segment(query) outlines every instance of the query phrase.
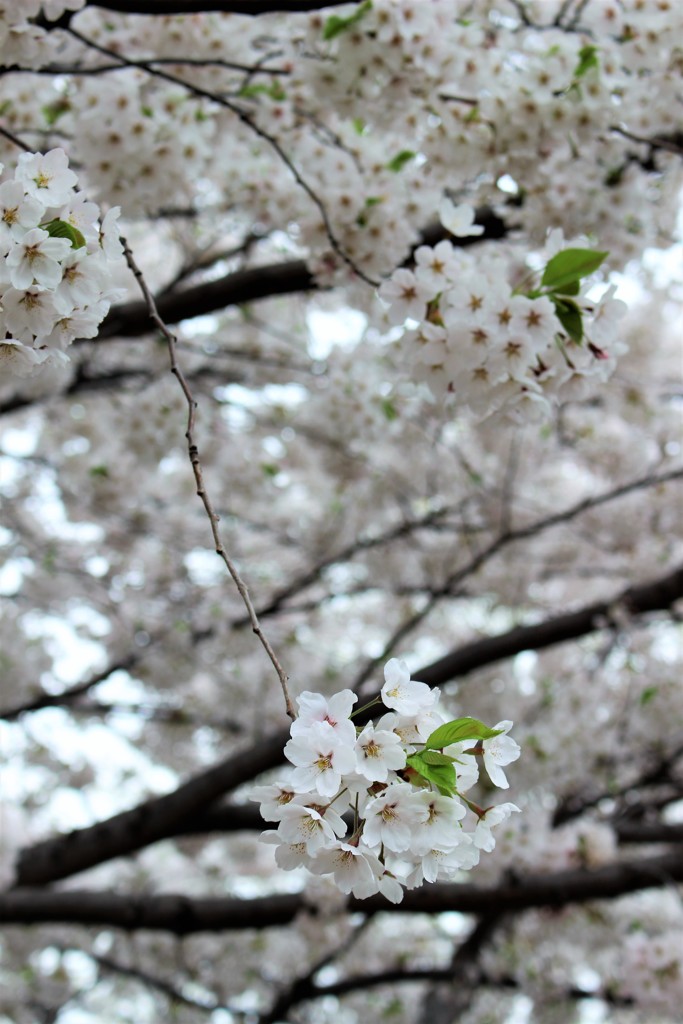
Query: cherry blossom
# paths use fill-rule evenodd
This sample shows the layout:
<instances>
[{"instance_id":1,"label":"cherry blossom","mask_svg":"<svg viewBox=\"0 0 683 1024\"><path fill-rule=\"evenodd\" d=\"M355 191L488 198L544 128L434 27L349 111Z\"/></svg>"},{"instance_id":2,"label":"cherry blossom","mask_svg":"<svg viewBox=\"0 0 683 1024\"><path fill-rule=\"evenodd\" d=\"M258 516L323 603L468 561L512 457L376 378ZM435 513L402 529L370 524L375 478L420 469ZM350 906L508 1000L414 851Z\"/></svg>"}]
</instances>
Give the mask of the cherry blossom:
<instances>
[{"instance_id":1,"label":"cherry blossom","mask_svg":"<svg viewBox=\"0 0 683 1024\"><path fill-rule=\"evenodd\" d=\"M484 765L491 781L500 788L509 788L509 784L501 766L506 766L519 758L521 751L519 745L507 734L514 724L510 721L503 721L496 724L493 728L501 731L499 734L482 742Z\"/></svg>"},{"instance_id":2,"label":"cherry blossom","mask_svg":"<svg viewBox=\"0 0 683 1024\"><path fill-rule=\"evenodd\" d=\"M23 289L31 287L34 283L47 289L55 289L62 279L62 270L60 263L70 251L71 245L68 240L50 237L47 231L36 228L27 232L10 250L5 261L10 269L10 281L14 288Z\"/></svg>"},{"instance_id":3,"label":"cherry blossom","mask_svg":"<svg viewBox=\"0 0 683 1024\"><path fill-rule=\"evenodd\" d=\"M16 171L16 179L24 188L27 194L42 203L45 208L59 206L67 202L78 177L68 166L68 158L63 149L57 148L46 154L36 154L24 153L19 156Z\"/></svg>"},{"instance_id":4,"label":"cherry blossom","mask_svg":"<svg viewBox=\"0 0 683 1024\"><path fill-rule=\"evenodd\" d=\"M520 812L520 808L513 803L508 802L489 808L480 815L472 839L478 849L489 852L494 849L496 842L492 829L507 820L512 813Z\"/></svg>"},{"instance_id":5,"label":"cherry blossom","mask_svg":"<svg viewBox=\"0 0 683 1024\"><path fill-rule=\"evenodd\" d=\"M384 670L385 682L382 688L382 699L385 705L406 716L413 716L431 707L436 702L436 695L426 684L410 679L410 672L406 663L399 659L391 659L386 665Z\"/></svg>"},{"instance_id":6,"label":"cherry blossom","mask_svg":"<svg viewBox=\"0 0 683 1024\"><path fill-rule=\"evenodd\" d=\"M297 767L292 776L293 785L301 791L306 791L313 785L322 796L334 797L340 788L342 774L354 770L356 762L353 750L346 745L327 721L313 723L304 733L299 733L287 742L284 753Z\"/></svg>"},{"instance_id":7,"label":"cherry blossom","mask_svg":"<svg viewBox=\"0 0 683 1024\"><path fill-rule=\"evenodd\" d=\"M406 758L401 739L394 731L376 729L370 722L358 737L356 743L357 770L359 774L371 781L386 782L390 770L397 770L404 767Z\"/></svg>"},{"instance_id":8,"label":"cherry blossom","mask_svg":"<svg viewBox=\"0 0 683 1024\"><path fill-rule=\"evenodd\" d=\"M439 206L439 219L448 232L457 237L478 236L483 234L484 228L480 225L474 224L475 212L473 208L466 204L455 205L450 199L444 197Z\"/></svg>"}]
</instances>

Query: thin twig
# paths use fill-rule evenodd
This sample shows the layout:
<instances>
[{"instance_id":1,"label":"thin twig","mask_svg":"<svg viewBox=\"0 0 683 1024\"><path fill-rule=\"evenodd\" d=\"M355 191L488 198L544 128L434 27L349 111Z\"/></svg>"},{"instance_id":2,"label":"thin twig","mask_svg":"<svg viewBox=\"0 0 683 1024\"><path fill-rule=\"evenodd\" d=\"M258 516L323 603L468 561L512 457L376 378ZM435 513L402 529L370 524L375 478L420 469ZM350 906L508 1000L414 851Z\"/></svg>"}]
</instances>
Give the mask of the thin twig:
<instances>
[{"instance_id":1,"label":"thin twig","mask_svg":"<svg viewBox=\"0 0 683 1024\"><path fill-rule=\"evenodd\" d=\"M30 146L29 146L3 126L0 126L0 135L2 135L6 138L13 144L25 152L33 152Z\"/></svg>"},{"instance_id":2,"label":"thin twig","mask_svg":"<svg viewBox=\"0 0 683 1024\"><path fill-rule=\"evenodd\" d=\"M683 156L683 147L664 137L654 135L650 137L637 135L618 125L611 125L610 130L634 142L648 145L654 149L661 149L672 153L679 156Z\"/></svg>"},{"instance_id":3,"label":"thin twig","mask_svg":"<svg viewBox=\"0 0 683 1024\"><path fill-rule=\"evenodd\" d=\"M218 525L220 518L214 509L204 483L202 466L194 435L197 405L177 358L177 338L169 329L159 315L154 298L134 258L126 239L122 237L121 241L127 263L136 278L148 309L150 318L167 341L171 371L178 381L188 405L188 417L186 433L188 452L197 487L197 493L203 504L210 524L216 552L225 564L239 592L247 611L252 630L259 639L277 673L284 697L287 714L293 721L296 717L288 690L288 678L271 645L262 629L246 586L223 544Z\"/></svg>"}]
</instances>

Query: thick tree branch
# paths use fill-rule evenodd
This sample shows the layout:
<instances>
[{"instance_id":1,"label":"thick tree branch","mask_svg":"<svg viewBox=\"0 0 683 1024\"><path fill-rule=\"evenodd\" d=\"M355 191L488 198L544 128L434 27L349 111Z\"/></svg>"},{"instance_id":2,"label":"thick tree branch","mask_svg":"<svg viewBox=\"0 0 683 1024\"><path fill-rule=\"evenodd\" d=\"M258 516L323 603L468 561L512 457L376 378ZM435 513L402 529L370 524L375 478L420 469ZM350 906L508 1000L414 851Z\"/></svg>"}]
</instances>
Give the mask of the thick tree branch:
<instances>
[{"instance_id":1,"label":"thick tree branch","mask_svg":"<svg viewBox=\"0 0 683 1024\"><path fill-rule=\"evenodd\" d=\"M496 913L489 913L481 916L467 938L453 951L446 984L434 983L428 990L423 1003L419 1024L451 1024L459 1019L465 1012L479 983L480 970L479 959L483 950L494 934L502 916Z\"/></svg>"},{"instance_id":2,"label":"thick tree branch","mask_svg":"<svg viewBox=\"0 0 683 1024\"><path fill-rule=\"evenodd\" d=\"M179 935L204 932L263 928L288 924L298 914L307 910L313 913L303 894L276 895L250 900L220 897L196 899L174 894L145 896L136 894L21 888L0 894L0 922L5 924L63 923L117 927L125 930L148 929L168 931ZM576 870L544 875L535 874L515 881L489 886L462 884L434 885L407 892L402 903L394 906L379 895L366 900L348 899L348 911L374 914L379 912L439 914L446 911L495 915L542 907L561 907L568 904L615 898L631 892L683 882L683 857L676 851L661 856L629 860L593 870Z\"/></svg>"},{"instance_id":3,"label":"thick tree branch","mask_svg":"<svg viewBox=\"0 0 683 1024\"><path fill-rule=\"evenodd\" d=\"M166 324L171 325L235 305L240 305L279 295L306 293L318 289L315 278L308 269L305 260L293 260L232 272L217 280L210 281L158 297L156 301L159 314ZM147 305L142 301L133 301L113 308L105 319L100 329L98 340L116 337L128 337L147 333L152 330ZM485 207L477 210L476 223L484 227L484 235L465 238L450 238L455 247L465 247L486 240L495 240L505 237L509 229L502 219ZM441 225L436 223L429 226L421 233L419 245L434 245L444 238L449 237Z\"/></svg>"},{"instance_id":4,"label":"thick tree branch","mask_svg":"<svg viewBox=\"0 0 683 1024\"><path fill-rule=\"evenodd\" d=\"M141 650L132 652L112 662L104 669L91 675L85 680L72 686L57 694L44 693L34 699L0 711L0 720L9 721L14 721L24 714L50 707L62 706L84 695L91 689L108 679L112 674L118 671L130 671L144 656L145 652Z\"/></svg>"},{"instance_id":5,"label":"thick tree branch","mask_svg":"<svg viewBox=\"0 0 683 1024\"><path fill-rule=\"evenodd\" d=\"M239 305L283 294L305 293L316 289L317 285L304 260L295 260L284 263L272 264L233 272L217 280L210 281L173 293L163 295L157 301L158 313L165 323L173 325L181 320L190 319L235 305ZM133 301L113 308L105 319L100 329L98 340L114 337L129 337L147 333L152 330L147 305L144 301Z\"/></svg>"},{"instance_id":6,"label":"thick tree branch","mask_svg":"<svg viewBox=\"0 0 683 1024\"><path fill-rule=\"evenodd\" d=\"M575 612L548 619L535 625L518 627L505 633L469 644L434 662L420 673L419 678L431 686L437 686L443 683L526 650L538 650L579 637L614 624L613 615L620 608L633 617L668 608L683 596L683 567L679 567L666 576L650 583L628 588L613 599L596 602Z\"/></svg>"},{"instance_id":7,"label":"thick tree branch","mask_svg":"<svg viewBox=\"0 0 683 1024\"><path fill-rule=\"evenodd\" d=\"M135 15L172 15L220 12L256 16L271 13L290 13L314 11L348 4L350 0L193 0L137 0L86 0L86 6Z\"/></svg>"},{"instance_id":8,"label":"thick tree branch","mask_svg":"<svg viewBox=\"0 0 683 1024\"><path fill-rule=\"evenodd\" d=\"M40 885L69 876L112 858L128 854L161 839L176 835L214 802L232 790L281 763L283 749L290 732L285 728L263 739L258 745L235 754L166 795L149 799L135 808L89 827L41 843L21 851L17 868L18 885ZM621 606L634 616L668 608L683 595L683 568L679 568L663 578L625 591L613 599L593 604L582 610L466 645L416 672L415 676L431 685L439 685L522 651L545 647L606 627L614 608Z\"/></svg>"}]
</instances>

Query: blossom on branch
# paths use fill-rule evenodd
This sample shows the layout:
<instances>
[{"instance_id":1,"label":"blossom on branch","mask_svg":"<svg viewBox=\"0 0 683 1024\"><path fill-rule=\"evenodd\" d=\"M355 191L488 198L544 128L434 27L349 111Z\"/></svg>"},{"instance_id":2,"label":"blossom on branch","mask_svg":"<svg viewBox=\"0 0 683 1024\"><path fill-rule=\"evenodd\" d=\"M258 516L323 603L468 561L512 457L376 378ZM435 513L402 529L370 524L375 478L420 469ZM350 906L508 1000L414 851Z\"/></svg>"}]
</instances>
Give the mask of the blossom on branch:
<instances>
[{"instance_id":1,"label":"blossom on branch","mask_svg":"<svg viewBox=\"0 0 683 1024\"><path fill-rule=\"evenodd\" d=\"M477 780L476 755L483 753L492 782L508 786L499 764L507 764L519 757L519 747L507 734L512 723L505 720L492 730L474 718L448 720L438 708L440 692L412 679L406 663L394 657L385 665L381 701L407 714L388 713L378 721L357 729L350 717L357 695L346 689L330 698L308 691L298 697L301 716L292 723L284 753L294 767L289 780L255 788L251 798L260 801L263 818L280 822L277 829L264 832L263 841L276 846L276 863L287 871L304 865L317 874L330 875L341 891L362 898L381 891L391 902L400 902L404 888L452 876L477 864L480 850L496 846L490 828L509 815L512 804L479 812L474 832L463 828L470 803L460 797Z\"/></svg>"}]
</instances>

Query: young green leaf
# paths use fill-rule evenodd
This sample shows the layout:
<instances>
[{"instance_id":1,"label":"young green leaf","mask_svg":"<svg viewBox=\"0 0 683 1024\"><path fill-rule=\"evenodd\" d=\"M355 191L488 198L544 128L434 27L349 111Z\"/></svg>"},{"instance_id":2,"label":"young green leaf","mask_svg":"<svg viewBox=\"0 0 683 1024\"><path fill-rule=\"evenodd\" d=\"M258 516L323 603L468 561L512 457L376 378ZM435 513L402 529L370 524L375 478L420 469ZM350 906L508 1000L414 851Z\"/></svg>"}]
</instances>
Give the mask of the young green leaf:
<instances>
[{"instance_id":1,"label":"young green leaf","mask_svg":"<svg viewBox=\"0 0 683 1024\"><path fill-rule=\"evenodd\" d=\"M252 98L263 94L276 101L283 101L286 97L286 93L279 82L275 82L271 85L259 84L248 85L241 88L238 95L245 98Z\"/></svg>"},{"instance_id":2,"label":"young green leaf","mask_svg":"<svg viewBox=\"0 0 683 1024\"><path fill-rule=\"evenodd\" d=\"M371 10L372 6L372 0L367 0L359 6L354 13L346 17L335 15L331 15L326 21L323 30L323 39L329 41L345 31L361 20L361 18Z\"/></svg>"},{"instance_id":3,"label":"young green leaf","mask_svg":"<svg viewBox=\"0 0 683 1024\"><path fill-rule=\"evenodd\" d=\"M451 796L455 792L456 778L454 767L452 763L438 764L429 764L424 757L424 751L407 757L407 764L417 772L420 776L436 786L442 795Z\"/></svg>"},{"instance_id":4,"label":"young green leaf","mask_svg":"<svg viewBox=\"0 0 683 1024\"><path fill-rule=\"evenodd\" d=\"M581 311L577 305L570 299L551 294L550 298L554 305L556 315L563 327L569 337L579 345L583 338L583 324Z\"/></svg>"},{"instance_id":5,"label":"young green leaf","mask_svg":"<svg viewBox=\"0 0 683 1024\"><path fill-rule=\"evenodd\" d=\"M398 418L398 413L394 404L389 398L382 398L381 405L382 410L386 419L390 422Z\"/></svg>"},{"instance_id":6,"label":"young green leaf","mask_svg":"<svg viewBox=\"0 0 683 1024\"><path fill-rule=\"evenodd\" d=\"M585 249L571 249L561 251L551 258L545 268L541 281L542 285L556 291L560 291L596 271L608 255L608 252L603 252Z\"/></svg>"},{"instance_id":7,"label":"young green leaf","mask_svg":"<svg viewBox=\"0 0 683 1024\"><path fill-rule=\"evenodd\" d=\"M599 68L599 63L597 55L598 49L593 45L586 45L579 52L579 62L574 71L573 76L575 80L582 77L592 68Z\"/></svg>"},{"instance_id":8,"label":"young green leaf","mask_svg":"<svg viewBox=\"0 0 683 1024\"><path fill-rule=\"evenodd\" d=\"M73 248L77 249L85 246L86 242L85 238L79 230L67 222L57 219L55 219L49 222L41 224L40 227L47 232L51 237L68 239Z\"/></svg>"},{"instance_id":9,"label":"young green leaf","mask_svg":"<svg viewBox=\"0 0 683 1024\"><path fill-rule=\"evenodd\" d=\"M53 126L61 116L68 112L71 108L69 102L66 97L62 97L54 102L42 107L42 112L49 127ZM5 112L0 108L0 114Z\"/></svg>"},{"instance_id":10,"label":"young green leaf","mask_svg":"<svg viewBox=\"0 0 683 1024\"><path fill-rule=\"evenodd\" d=\"M572 296L578 295L580 291L580 283L578 279L562 287L554 290L562 295Z\"/></svg>"},{"instance_id":11,"label":"young green leaf","mask_svg":"<svg viewBox=\"0 0 683 1024\"><path fill-rule=\"evenodd\" d=\"M425 745L427 749L440 749L449 745L467 740L485 740L500 734L502 730L493 729L476 719L469 717L464 717L444 724L438 727L428 738Z\"/></svg>"},{"instance_id":12,"label":"young green leaf","mask_svg":"<svg viewBox=\"0 0 683 1024\"><path fill-rule=\"evenodd\" d=\"M416 156L415 152L411 150L403 150L387 163L387 169L395 173L399 172L406 164Z\"/></svg>"},{"instance_id":13,"label":"young green leaf","mask_svg":"<svg viewBox=\"0 0 683 1024\"><path fill-rule=\"evenodd\" d=\"M432 765L445 765L454 763L455 759L443 753L439 750L431 749L426 749L419 752L422 759L425 763Z\"/></svg>"}]
</instances>

